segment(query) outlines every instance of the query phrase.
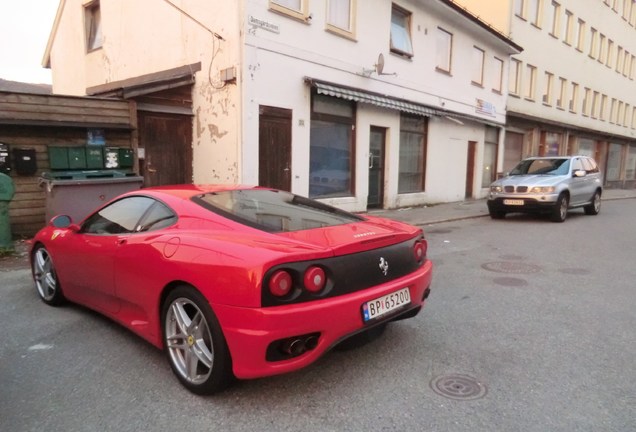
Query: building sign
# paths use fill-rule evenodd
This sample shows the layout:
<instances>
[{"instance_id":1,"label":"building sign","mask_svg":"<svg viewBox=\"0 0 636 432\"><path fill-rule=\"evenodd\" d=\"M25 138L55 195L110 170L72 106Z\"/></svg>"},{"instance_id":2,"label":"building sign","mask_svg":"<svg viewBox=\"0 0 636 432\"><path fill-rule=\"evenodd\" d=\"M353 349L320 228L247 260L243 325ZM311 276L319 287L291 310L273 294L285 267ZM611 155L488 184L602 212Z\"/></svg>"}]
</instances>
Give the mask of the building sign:
<instances>
[{"instance_id":1,"label":"building sign","mask_svg":"<svg viewBox=\"0 0 636 432\"><path fill-rule=\"evenodd\" d=\"M476 99L476 103L475 112L478 114L482 114L487 115L493 117L495 117L496 113L496 109L494 105L492 103L485 101L481 99Z\"/></svg>"},{"instance_id":2,"label":"building sign","mask_svg":"<svg viewBox=\"0 0 636 432\"><path fill-rule=\"evenodd\" d=\"M279 26L254 17L253 16L249 16L248 18L248 22L250 26L261 28L267 31L269 31L273 33L279 34L280 32Z\"/></svg>"}]
</instances>

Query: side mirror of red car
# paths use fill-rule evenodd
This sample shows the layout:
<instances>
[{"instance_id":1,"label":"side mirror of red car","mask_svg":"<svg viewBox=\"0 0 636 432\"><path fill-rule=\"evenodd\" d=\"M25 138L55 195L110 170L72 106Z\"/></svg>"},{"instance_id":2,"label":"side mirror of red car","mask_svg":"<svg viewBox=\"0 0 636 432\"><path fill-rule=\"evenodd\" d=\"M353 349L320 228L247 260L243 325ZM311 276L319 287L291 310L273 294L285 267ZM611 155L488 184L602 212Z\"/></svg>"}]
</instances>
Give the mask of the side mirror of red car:
<instances>
[{"instance_id":1,"label":"side mirror of red car","mask_svg":"<svg viewBox=\"0 0 636 432\"><path fill-rule=\"evenodd\" d=\"M65 228L69 229L73 231L78 231L80 226L73 224L71 216L65 215L59 215L54 217L50 221L50 225L57 228Z\"/></svg>"}]
</instances>

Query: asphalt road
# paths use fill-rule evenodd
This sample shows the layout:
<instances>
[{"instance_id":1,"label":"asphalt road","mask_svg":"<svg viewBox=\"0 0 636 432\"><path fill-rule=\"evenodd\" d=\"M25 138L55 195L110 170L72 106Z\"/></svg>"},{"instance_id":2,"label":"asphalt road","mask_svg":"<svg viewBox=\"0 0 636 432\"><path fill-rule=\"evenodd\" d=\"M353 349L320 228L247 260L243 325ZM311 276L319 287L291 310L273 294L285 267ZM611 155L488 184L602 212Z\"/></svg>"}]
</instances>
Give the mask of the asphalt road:
<instances>
[{"instance_id":1,"label":"asphalt road","mask_svg":"<svg viewBox=\"0 0 636 432\"><path fill-rule=\"evenodd\" d=\"M427 226L430 256L436 264L433 291L425 310L416 318L392 324L381 338L356 350L331 352L310 368L284 376L241 382L222 394L201 398L184 390L173 376L161 352L107 319L80 307L50 308L37 299L28 270L0 271L0 431L427 431L608 431L627 432L636 430L636 268L634 264L636 199L605 202L599 216L587 216L575 210L563 225L520 214L498 222L483 218Z\"/></svg>"}]
</instances>

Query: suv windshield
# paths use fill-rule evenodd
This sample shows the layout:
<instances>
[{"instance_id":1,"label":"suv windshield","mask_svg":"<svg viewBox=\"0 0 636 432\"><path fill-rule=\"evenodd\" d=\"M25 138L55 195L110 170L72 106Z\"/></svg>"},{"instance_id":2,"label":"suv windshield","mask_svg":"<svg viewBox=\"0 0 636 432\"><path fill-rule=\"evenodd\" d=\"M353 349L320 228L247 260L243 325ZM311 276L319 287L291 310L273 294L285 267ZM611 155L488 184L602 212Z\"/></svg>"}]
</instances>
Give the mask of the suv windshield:
<instances>
[{"instance_id":1,"label":"suv windshield","mask_svg":"<svg viewBox=\"0 0 636 432\"><path fill-rule=\"evenodd\" d=\"M193 198L194 202L216 213L245 225L269 232L287 232L339 225L365 220L355 215L310 199L286 192L264 189L250 189L248 190L234 190L202 194Z\"/></svg>"},{"instance_id":2,"label":"suv windshield","mask_svg":"<svg viewBox=\"0 0 636 432\"><path fill-rule=\"evenodd\" d=\"M559 158L552 159L530 159L521 161L510 173L510 175L532 175L536 174L547 175L567 175L569 171L569 159Z\"/></svg>"}]
</instances>

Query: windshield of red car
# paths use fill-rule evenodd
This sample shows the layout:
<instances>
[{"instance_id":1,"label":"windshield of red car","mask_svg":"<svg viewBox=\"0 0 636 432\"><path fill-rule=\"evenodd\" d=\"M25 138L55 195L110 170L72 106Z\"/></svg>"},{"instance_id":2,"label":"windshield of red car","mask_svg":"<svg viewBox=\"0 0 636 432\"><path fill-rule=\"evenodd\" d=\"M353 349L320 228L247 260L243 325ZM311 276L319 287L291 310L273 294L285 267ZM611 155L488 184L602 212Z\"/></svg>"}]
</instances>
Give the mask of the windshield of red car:
<instances>
[{"instance_id":1,"label":"windshield of red car","mask_svg":"<svg viewBox=\"0 0 636 432\"><path fill-rule=\"evenodd\" d=\"M269 232L287 232L340 225L364 220L363 218L347 212L313 200L286 192L266 189L250 189L246 190L232 190L202 194L193 198L194 202L218 214L246 225Z\"/></svg>"}]
</instances>

